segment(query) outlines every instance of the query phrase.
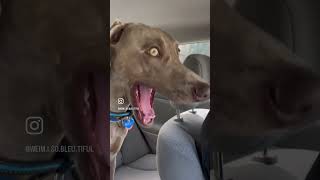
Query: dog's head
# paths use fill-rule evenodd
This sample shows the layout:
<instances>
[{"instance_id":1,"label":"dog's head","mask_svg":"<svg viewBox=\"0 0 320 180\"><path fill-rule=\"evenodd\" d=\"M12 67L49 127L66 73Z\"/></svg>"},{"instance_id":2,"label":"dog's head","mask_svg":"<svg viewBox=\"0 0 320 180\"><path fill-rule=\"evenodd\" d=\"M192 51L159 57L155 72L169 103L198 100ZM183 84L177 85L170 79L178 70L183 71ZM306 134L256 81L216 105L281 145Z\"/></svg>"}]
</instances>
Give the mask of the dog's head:
<instances>
[{"instance_id":1,"label":"dog's head","mask_svg":"<svg viewBox=\"0 0 320 180\"><path fill-rule=\"evenodd\" d=\"M213 81L215 89L213 97L214 101L214 119L208 123L213 132L222 131L238 135L254 135L272 132L275 130L288 130L292 128L302 127L320 118L320 77L313 68L308 65L306 61L296 56L287 48L268 34L246 20L229 7L223 0L215 1L213 11L214 25L213 34L213 44L215 65Z\"/></svg>"},{"instance_id":2,"label":"dog's head","mask_svg":"<svg viewBox=\"0 0 320 180\"><path fill-rule=\"evenodd\" d=\"M153 98L155 90L168 98L178 104L188 104L194 102L205 100L209 98L209 85L197 75L183 65L179 58L179 50L177 41L165 32L157 28L153 28L142 24L135 24L131 23L125 24L116 21L111 28L110 36L111 56L111 72L128 80L129 91L128 95L132 104L139 109L137 115L144 125L150 124L155 116L153 108Z\"/></svg>"}]
</instances>

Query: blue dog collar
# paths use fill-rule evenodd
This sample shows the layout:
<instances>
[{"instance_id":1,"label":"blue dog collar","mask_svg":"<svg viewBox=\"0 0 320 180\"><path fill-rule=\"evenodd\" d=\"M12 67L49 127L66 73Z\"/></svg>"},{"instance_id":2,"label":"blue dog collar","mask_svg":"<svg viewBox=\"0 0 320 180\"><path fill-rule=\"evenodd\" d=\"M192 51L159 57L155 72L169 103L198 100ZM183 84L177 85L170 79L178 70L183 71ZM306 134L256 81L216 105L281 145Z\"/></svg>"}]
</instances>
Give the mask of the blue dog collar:
<instances>
[{"instance_id":1,"label":"blue dog collar","mask_svg":"<svg viewBox=\"0 0 320 180\"><path fill-rule=\"evenodd\" d=\"M57 175L59 174L63 174L69 170L73 167L73 161L72 161L68 159L60 159L62 160L58 160L46 162L34 162L30 163L24 162L8 162L0 161L0 179L4 179L2 177L8 177L23 175L40 175L38 176L54 173Z\"/></svg>"},{"instance_id":2,"label":"blue dog collar","mask_svg":"<svg viewBox=\"0 0 320 180\"><path fill-rule=\"evenodd\" d=\"M131 112L119 113L112 113L111 111L110 116L110 122L113 123L117 123L122 127L123 127L127 129L131 129L133 126L135 122Z\"/></svg>"}]
</instances>

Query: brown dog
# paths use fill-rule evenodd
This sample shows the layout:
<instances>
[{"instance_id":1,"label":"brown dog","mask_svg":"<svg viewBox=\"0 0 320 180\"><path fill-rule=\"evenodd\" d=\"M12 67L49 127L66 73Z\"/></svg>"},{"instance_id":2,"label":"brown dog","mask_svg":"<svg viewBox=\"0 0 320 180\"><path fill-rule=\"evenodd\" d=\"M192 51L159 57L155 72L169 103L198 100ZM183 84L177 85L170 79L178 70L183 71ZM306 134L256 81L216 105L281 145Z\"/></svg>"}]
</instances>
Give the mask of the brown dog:
<instances>
[{"instance_id":1,"label":"brown dog","mask_svg":"<svg viewBox=\"0 0 320 180\"><path fill-rule=\"evenodd\" d=\"M255 135L290 128L301 127L319 119L320 113L320 83L319 74L303 60L295 55L283 45L265 32L242 17L223 0L214 0L212 11L213 24L211 29L213 40L213 71L214 92L213 96L214 110L214 120L208 122L211 132L225 132L236 135Z\"/></svg>"},{"instance_id":2,"label":"brown dog","mask_svg":"<svg viewBox=\"0 0 320 180\"><path fill-rule=\"evenodd\" d=\"M119 109L118 98L122 98L124 102L121 106L126 108L130 105L136 108L134 112L137 120L143 125L147 126L152 124L155 114L153 108L153 97L156 90L178 104L186 104L205 100L209 98L209 85L197 75L183 65L179 59L179 50L177 42L171 36L159 29L140 24L115 22L111 28L110 35L111 61L111 74L110 85L111 89L110 108L111 112L124 112L123 108ZM110 154L111 168L111 179L113 179L115 169L116 157L127 134L128 130L111 122L111 136L110 142L111 150Z\"/></svg>"},{"instance_id":3,"label":"brown dog","mask_svg":"<svg viewBox=\"0 0 320 180\"><path fill-rule=\"evenodd\" d=\"M0 92L1 96L0 107L1 120L0 131L0 161L18 161L27 162L48 161L53 159L55 152L50 151L44 152L26 152L27 145L36 145L47 146L58 145L63 137L67 136L73 145L91 146L94 152L79 152L75 154L76 165L81 179L94 180L105 180L109 178L109 154L107 148L109 144L105 137L108 137L109 129L106 122L108 105L106 95L109 91L105 85L108 81L106 53L107 46L106 39L108 17L107 0L50 0L36 1L2 0L0 5L1 9L0 24L1 29L0 38L0 81L2 85ZM41 116L43 120L43 133L38 135L30 135L26 133L26 119L31 116Z\"/></svg>"}]
</instances>

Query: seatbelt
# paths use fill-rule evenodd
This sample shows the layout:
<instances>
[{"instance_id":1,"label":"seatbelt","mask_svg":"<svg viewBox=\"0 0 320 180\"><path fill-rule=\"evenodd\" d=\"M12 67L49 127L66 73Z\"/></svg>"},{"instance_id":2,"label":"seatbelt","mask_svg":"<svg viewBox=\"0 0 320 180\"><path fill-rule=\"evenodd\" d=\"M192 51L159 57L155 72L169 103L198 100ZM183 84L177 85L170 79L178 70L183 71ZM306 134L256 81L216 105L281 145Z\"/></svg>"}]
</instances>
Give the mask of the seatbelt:
<instances>
[{"instance_id":1,"label":"seatbelt","mask_svg":"<svg viewBox=\"0 0 320 180\"><path fill-rule=\"evenodd\" d=\"M197 154L201 154L200 158L201 162L201 166L202 170L205 180L210 180L210 171L213 167L213 154L210 150L209 147L202 144L200 151L202 152Z\"/></svg>"},{"instance_id":2,"label":"seatbelt","mask_svg":"<svg viewBox=\"0 0 320 180\"><path fill-rule=\"evenodd\" d=\"M148 145L149 152L153 152L150 144L145 135L143 131L139 125L137 121L136 123L137 125L136 126L140 132L141 135L143 139L146 143L147 147Z\"/></svg>"},{"instance_id":3,"label":"seatbelt","mask_svg":"<svg viewBox=\"0 0 320 180\"><path fill-rule=\"evenodd\" d=\"M201 130L201 138L200 151L202 152L197 154L201 154L200 159L201 159L201 163L202 171L206 180L210 180L210 170L214 168L213 159L213 152L211 151L210 144L204 136L204 134L203 127ZM210 121L209 117L213 117L211 113L213 113L214 112L210 110L206 118L203 123L202 127L204 126L205 126L208 121Z\"/></svg>"}]
</instances>

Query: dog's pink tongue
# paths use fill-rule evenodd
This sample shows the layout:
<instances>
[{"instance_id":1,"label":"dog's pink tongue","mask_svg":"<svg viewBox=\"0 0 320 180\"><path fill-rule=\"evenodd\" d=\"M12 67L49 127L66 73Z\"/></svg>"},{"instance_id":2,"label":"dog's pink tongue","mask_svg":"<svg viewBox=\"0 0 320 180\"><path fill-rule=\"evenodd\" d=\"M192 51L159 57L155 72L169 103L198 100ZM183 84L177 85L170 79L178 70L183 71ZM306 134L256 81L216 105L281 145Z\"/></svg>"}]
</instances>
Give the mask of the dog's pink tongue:
<instances>
[{"instance_id":1,"label":"dog's pink tongue","mask_svg":"<svg viewBox=\"0 0 320 180\"><path fill-rule=\"evenodd\" d=\"M154 110L152 106L153 106L153 93L154 93L152 88L149 88L145 86L141 85L139 86L140 96L140 102L139 111L141 112L142 120L144 124L150 124L153 120L155 118L155 114Z\"/></svg>"}]
</instances>

